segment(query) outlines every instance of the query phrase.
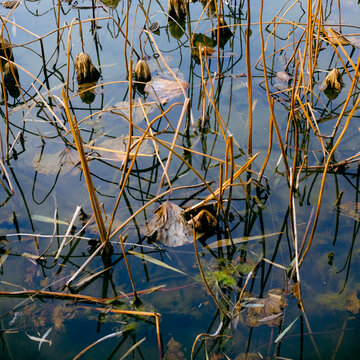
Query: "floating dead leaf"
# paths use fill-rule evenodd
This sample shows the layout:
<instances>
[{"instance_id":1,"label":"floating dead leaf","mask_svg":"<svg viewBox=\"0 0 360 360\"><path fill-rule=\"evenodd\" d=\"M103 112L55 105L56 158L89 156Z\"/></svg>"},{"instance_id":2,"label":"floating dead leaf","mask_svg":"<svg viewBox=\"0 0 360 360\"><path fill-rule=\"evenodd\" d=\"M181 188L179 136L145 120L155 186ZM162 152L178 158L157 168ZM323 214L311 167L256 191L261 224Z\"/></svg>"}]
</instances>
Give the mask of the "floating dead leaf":
<instances>
[{"instance_id":1,"label":"floating dead leaf","mask_svg":"<svg viewBox=\"0 0 360 360\"><path fill-rule=\"evenodd\" d=\"M276 73L276 79L277 79L288 84L290 84L293 79L292 75L287 72L288 71L281 71Z\"/></svg>"},{"instance_id":2,"label":"floating dead leaf","mask_svg":"<svg viewBox=\"0 0 360 360\"><path fill-rule=\"evenodd\" d=\"M217 220L208 210L204 209L203 209L191 220L189 221L189 225L190 225L194 224L196 230L196 234L197 238L208 233L213 231L213 230L217 225L218 224Z\"/></svg>"},{"instance_id":3,"label":"floating dead leaf","mask_svg":"<svg viewBox=\"0 0 360 360\"><path fill-rule=\"evenodd\" d=\"M6 8L9 9L13 9L17 7L20 3L20 1L3 1L5 2L1 2L1 5Z\"/></svg>"},{"instance_id":4,"label":"floating dead leaf","mask_svg":"<svg viewBox=\"0 0 360 360\"><path fill-rule=\"evenodd\" d=\"M139 60L138 60L135 66L134 72L135 76L135 78L137 81L145 83L151 80L151 74L149 66L146 61L146 60L141 59Z\"/></svg>"},{"instance_id":5,"label":"floating dead leaf","mask_svg":"<svg viewBox=\"0 0 360 360\"><path fill-rule=\"evenodd\" d=\"M166 103L175 98L179 96L189 87L189 83L181 79L184 76L177 76L181 74L176 74L178 81L168 75L162 74L164 75L154 77L151 81L147 83L145 87L145 91L152 97L160 101L160 103Z\"/></svg>"},{"instance_id":6,"label":"floating dead leaf","mask_svg":"<svg viewBox=\"0 0 360 360\"><path fill-rule=\"evenodd\" d=\"M143 230L146 232L146 236L151 237L156 235L156 240L170 247L176 247L193 242L192 229L184 217L183 213L183 209L170 201L166 201L154 212L155 214Z\"/></svg>"},{"instance_id":7,"label":"floating dead leaf","mask_svg":"<svg viewBox=\"0 0 360 360\"><path fill-rule=\"evenodd\" d=\"M181 350L181 345L179 342L175 341L173 337L172 337L167 344L167 350L164 356L164 360L186 360L184 353Z\"/></svg>"},{"instance_id":8,"label":"floating dead leaf","mask_svg":"<svg viewBox=\"0 0 360 360\"><path fill-rule=\"evenodd\" d=\"M349 217L357 221L360 221L360 203L346 202L344 203L343 203L338 206L342 215Z\"/></svg>"},{"instance_id":9,"label":"floating dead leaf","mask_svg":"<svg viewBox=\"0 0 360 360\"><path fill-rule=\"evenodd\" d=\"M255 327L265 324L272 327L280 325L282 310L285 305L285 299L283 291L280 289L270 289L268 292L266 297L257 299L255 298L250 298L246 305L244 306L248 308L247 315L245 321L246 326Z\"/></svg>"},{"instance_id":10,"label":"floating dead leaf","mask_svg":"<svg viewBox=\"0 0 360 360\"><path fill-rule=\"evenodd\" d=\"M39 162L38 154L34 157L32 163L34 167L37 172L46 175L56 175L61 167L63 174L65 174L75 169L76 166L80 163L80 159L77 152L69 147L66 147L65 149L53 154L43 154ZM79 171L77 170L73 172L73 176Z\"/></svg>"},{"instance_id":11,"label":"floating dead leaf","mask_svg":"<svg viewBox=\"0 0 360 360\"><path fill-rule=\"evenodd\" d=\"M333 45L338 46L339 42L342 46L351 45L351 42L343 35L339 32L330 27L328 28L327 29L327 36L329 40Z\"/></svg>"},{"instance_id":12,"label":"floating dead leaf","mask_svg":"<svg viewBox=\"0 0 360 360\"><path fill-rule=\"evenodd\" d=\"M80 52L77 56L75 60L75 68L77 76L77 80L79 85L87 83L97 82L100 76L99 72L93 64L91 59L89 55L83 52Z\"/></svg>"},{"instance_id":13,"label":"floating dead leaf","mask_svg":"<svg viewBox=\"0 0 360 360\"><path fill-rule=\"evenodd\" d=\"M327 97L331 100L335 99L337 97L344 85L341 74L340 73L337 68L335 68L327 75L322 83L320 90L324 92Z\"/></svg>"},{"instance_id":14,"label":"floating dead leaf","mask_svg":"<svg viewBox=\"0 0 360 360\"><path fill-rule=\"evenodd\" d=\"M100 154L104 160L109 160L122 161L126 158L128 138L124 136L116 138L110 139L106 139L97 146L87 146L99 154ZM147 156L151 157L154 156L153 149L148 139L142 141L138 153L135 155L139 157L143 156ZM131 160L135 154L135 150L138 144L139 138L137 137L132 137L132 145L130 150L129 157Z\"/></svg>"},{"instance_id":15,"label":"floating dead leaf","mask_svg":"<svg viewBox=\"0 0 360 360\"><path fill-rule=\"evenodd\" d=\"M347 295L346 304L346 309L354 314L358 314L360 309L360 299L358 298L357 291L352 291Z\"/></svg>"},{"instance_id":16,"label":"floating dead leaf","mask_svg":"<svg viewBox=\"0 0 360 360\"><path fill-rule=\"evenodd\" d=\"M149 115L156 107L157 106L153 103L142 103L142 107L140 104L136 104L134 100L134 102L132 108L132 120L135 124L139 124L142 121L144 121L144 110L146 115ZM113 114L114 113L121 113L128 121L129 119L129 104L126 100L121 102L117 102L114 106Z\"/></svg>"}]
</instances>

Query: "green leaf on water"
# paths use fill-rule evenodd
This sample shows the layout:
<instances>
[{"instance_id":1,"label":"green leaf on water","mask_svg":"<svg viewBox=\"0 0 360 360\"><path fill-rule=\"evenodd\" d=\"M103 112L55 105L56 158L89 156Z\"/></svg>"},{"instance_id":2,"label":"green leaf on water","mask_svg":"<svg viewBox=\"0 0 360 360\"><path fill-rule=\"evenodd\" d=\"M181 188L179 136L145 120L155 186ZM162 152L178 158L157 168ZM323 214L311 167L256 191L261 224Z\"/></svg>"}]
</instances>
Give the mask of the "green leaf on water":
<instances>
[{"instance_id":1,"label":"green leaf on water","mask_svg":"<svg viewBox=\"0 0 360 360\"><path fill-rule=\"evenodd\" d=\"M132 251L129 250L128 253L137 257L141 258L141 259L152 263L156 265L161 266L165 268L179 273L186 276L190 276L184 272L169 265L159 260L153 258L145 254L140 253Z\"/></svg>"}]
</instances>

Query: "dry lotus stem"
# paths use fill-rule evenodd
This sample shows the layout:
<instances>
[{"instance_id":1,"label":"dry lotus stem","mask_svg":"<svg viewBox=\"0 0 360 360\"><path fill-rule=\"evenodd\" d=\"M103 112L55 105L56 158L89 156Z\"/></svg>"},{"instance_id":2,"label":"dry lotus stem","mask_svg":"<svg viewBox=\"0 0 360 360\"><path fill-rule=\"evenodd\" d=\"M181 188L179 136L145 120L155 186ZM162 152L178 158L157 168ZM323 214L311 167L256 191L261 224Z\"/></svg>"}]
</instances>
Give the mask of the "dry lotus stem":
<instances>
[{"instance_id":1,"label":"dry lotus stem","mask_svg":"<svg viewBox=\"0 0 360 360\"><path fill-rule=\"evenodd\" d=\"M344 86L341 75L337 68L335 68L331 70L331 71L325 78L321 86L321 90L325 91L326 90L332 90L340 92L343 86Z\"/></svg>"},{"instance_id":2,"label":"dry lotus stem","mask_svg":"<svg viewBox=\"0 0 360 360\"><path fill-rule=\"evenodd\" d=\"M80 52L77 56L75 60L75 69L76 71L78 84L81 84L95 82L99 79L100 75L99 71L98 71L92 63L91 59L89 55L83 52Z\"/></svg>"},{"instance_id":3,"label":"dry lotus stem","mask_svg":"<svg viewBox=\"0 0 360 360\"><path fill-rule=\"evenodd\" d=\"M146 61L142 59L141 59L137 61L134 71L136 80L140 82L144 82L145 83L151 80L151 76L150 69Z\"/></svg>"}]
</instances>

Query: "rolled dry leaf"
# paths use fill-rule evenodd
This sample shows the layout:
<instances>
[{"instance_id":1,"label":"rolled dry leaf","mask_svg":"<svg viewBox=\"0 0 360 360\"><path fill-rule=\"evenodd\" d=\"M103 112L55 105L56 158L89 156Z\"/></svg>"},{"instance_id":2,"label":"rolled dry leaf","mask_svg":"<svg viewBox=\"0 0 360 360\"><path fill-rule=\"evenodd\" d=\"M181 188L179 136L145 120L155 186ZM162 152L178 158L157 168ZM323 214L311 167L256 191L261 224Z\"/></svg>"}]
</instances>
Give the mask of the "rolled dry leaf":
<instances>
[{"instance_id":1,"label":"rolled dry leaf","mask_svg":"<svg viewBox=\"0 0 360 360\"><path fill-rule=\"evenodd\" d=\"M344 85L341 74L340 73L337 68L335 68L331 70L331 71L325 78L321 86L321 90L325 91L326 89L339 91L339 93Z\"/></svg>"},{"instance_id":2,"label":"rolled dry leaf","mask_svg":"<svg viewBox=\"0 0 360 360\"><path fill-rule=\"evenodd\" d=\"M184 0L168 0L168 11L169 15L176 19L180 18L184 18L186 15L186 1Z\"/></svg>"},{"instance_id":3,"label":"rolled dry leaf","mask_svg":"<svg viewBox=\"0 0 360 360\"><path fill-rule=\"evenodd\" d=\"M322 83L320 90L324 92L329 99L332 100L336 98L344 85L341 74L340 73L337 68L335 68L327 75Z\"/></svg>"},{"instance_id":4,"label":"rolled dry leaf","mask_svg":"<svg viewBox=\"0 0 360 360\"><path fill-rule=\"evenodd\" d=\"M141 59L139 60L138 60L135 66L134 72L135 74L135 78L137 81L145 83L151 80L151 74L150 69L146 61L142 59Z\"/></svg>"},{"instance_id":5,"label":"rolled dry leaf","mask_svg":"<svg viewBox=\"0 0 360 360\"><path fill-rule=\"evenodd\" d=\"M88 83L97 82L100 76L100 73L92 63L91 59L89 55L83 52L80 52L77 56L75 60L75 68L77 76L77 80L79 85L81 84Z\"/></svg>"}]
</instances>

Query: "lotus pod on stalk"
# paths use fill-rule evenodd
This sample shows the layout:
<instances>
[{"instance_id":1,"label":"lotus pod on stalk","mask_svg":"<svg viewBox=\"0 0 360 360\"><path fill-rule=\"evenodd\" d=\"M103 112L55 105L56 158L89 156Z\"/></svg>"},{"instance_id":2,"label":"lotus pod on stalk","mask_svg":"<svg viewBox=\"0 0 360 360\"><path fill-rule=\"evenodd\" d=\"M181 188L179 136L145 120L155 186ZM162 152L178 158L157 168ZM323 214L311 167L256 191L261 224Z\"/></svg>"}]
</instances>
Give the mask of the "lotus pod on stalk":
<instances>
[{"instance_id":1,"label":"lotus pod on stalk","mask_svg":"<svg viewBox=\"0 0 360 360\"><path fill-rule=\"evenodd\" d=\"M139 60L138 60L135 66L134 72L135 76L135 79L139 82L146 83L151 80L151 74L150 69L146 61L146 60L141 59Z\"/></svg>"},{"instance_id":2,"label":"lotus pod on stalk","mask_svg":"<svg viewBox=\"0 0 360 360\"><path fill-rule=\"evenodd\" d=\"M97 81L100 76L99 72L93 64L89 55L83 52L80 52L77 56L75 60L75 68L77 76L77 80L79 85L86 83L98 82Z\"/></svg>"}]
</instances>

